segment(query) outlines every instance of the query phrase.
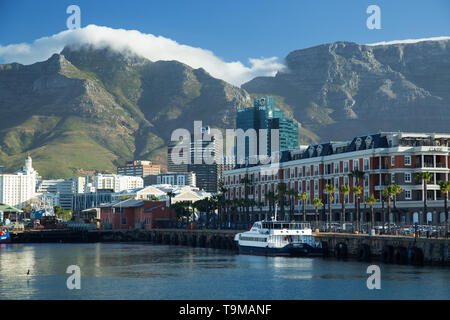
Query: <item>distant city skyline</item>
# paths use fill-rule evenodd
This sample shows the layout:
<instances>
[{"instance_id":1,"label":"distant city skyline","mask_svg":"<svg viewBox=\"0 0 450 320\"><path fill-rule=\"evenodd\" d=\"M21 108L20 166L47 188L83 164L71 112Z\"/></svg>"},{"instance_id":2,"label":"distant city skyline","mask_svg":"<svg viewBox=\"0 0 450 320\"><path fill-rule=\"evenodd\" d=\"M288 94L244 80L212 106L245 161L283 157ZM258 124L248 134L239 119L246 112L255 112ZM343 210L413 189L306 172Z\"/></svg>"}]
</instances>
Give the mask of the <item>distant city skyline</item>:
<instances>
[{"instance_id":1,"label":"distant city skyline","mask_svg":"<svg viewBox=\"0 0 450 320\"><path fill-rule=\"evenodd\" d=\"M38 3L20 0L0 3L0 63L19 62L26 64L47 59L55 49L63 46L68 37L60 33L67 30L66 22L69 15L65 10L71 5L78 5L81 10L81 28L94 25L89 32L89 42L99 40L97 34L109 32L112 38L130 38L132 34L124 30L136 30L144 36L129 40L137 43L143 38L151 38L148 46L140 49L153 59L179 59L195 68L203 67L214 76L238 85L258 75L272 75L283 66L285 56L294 50L337 41L350 41L362 44L368 44L388 41L450 36L450 3L443 0L425 2L421 1L328 1L312 2L287 0L276 3L264 0L239 2L234 0L225 2L200 0L194 2L174 1L129 1L126 8L120 1L75 1L42 1ZM365 11L372 5L377 5L381 11L381 29L369 29L365 23L371 15ZM120 34L117 29L124 29Z\"/></svg>"}]
</instances>

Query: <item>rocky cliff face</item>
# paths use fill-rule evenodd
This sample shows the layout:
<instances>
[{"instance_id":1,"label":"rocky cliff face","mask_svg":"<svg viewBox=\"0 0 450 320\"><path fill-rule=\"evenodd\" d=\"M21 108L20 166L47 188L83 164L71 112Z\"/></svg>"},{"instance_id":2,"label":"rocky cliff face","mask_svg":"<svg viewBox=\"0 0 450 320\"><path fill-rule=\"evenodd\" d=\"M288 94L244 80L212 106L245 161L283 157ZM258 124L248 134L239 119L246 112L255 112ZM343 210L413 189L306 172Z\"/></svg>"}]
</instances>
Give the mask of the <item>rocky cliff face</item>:
<instances>
[{"instance_id":1,"label":"rocky cliff face","mask_svg":"<svg viewBox=\"0 0 450 320\"><path fill-rule=\"evenodd\" d=\"M5 165L8 170L14 170L21 165L26 154L30 153L39 172L46 177L67 177L86 171L115 171L115 166L131 159L157 159L164 163L166 156L166 146L172 131L177 128L192 129L194 120L202 120L203 124L219 128L234 128L235 108L250 104L250 97L246 92L223 81L214 78L201 69L194 69L176 61L163 61L153 62L128 52L117 53L108 49L96 50L89 48L65 48L60 54L56 54L46 61L27 66L16 64L0 65L0 164Z\"/></svg>"},{"instance_id":2,"label":"rocky cliff face","mask_svg":"<svg viewBox=\"0 0 450 320\"><path fill-rule=\"evenodd\" d=\"M339 42L291 52L286 58L287 69L273 77L258 77L241 86L250 93L271 94L284 98L284 102L292 106L294 116L307 128L311 130L324 140L348 139L356 135L383 130L396 131L400 130L436 132L448 132L448 124L450 120L450 40L370 46L346 42Z\"/></svg>"}]
</instances>

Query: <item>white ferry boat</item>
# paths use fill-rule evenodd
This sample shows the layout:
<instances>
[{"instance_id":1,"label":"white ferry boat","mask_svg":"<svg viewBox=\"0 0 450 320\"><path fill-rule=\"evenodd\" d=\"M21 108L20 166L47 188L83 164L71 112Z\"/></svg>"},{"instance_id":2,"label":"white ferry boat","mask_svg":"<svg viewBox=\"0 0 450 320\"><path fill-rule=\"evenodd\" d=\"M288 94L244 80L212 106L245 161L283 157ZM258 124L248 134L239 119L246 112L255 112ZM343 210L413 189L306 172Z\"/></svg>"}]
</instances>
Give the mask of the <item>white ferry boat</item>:
<instances>
[{"instance_id":1,"label":"white ferry boat","mask_svg":"<svg viewBox=\"0 0 450 320\"><path fill-rule=\"evenodd\" d=\"M322 247L320 242L316 242L309 223L305 223L278 221L259 221L254 223L251 229L246 232L236 234L234 239L237 243L240 253L260 255L289 256L319 256L323 254Z\"/></svg>"}]
</instances>

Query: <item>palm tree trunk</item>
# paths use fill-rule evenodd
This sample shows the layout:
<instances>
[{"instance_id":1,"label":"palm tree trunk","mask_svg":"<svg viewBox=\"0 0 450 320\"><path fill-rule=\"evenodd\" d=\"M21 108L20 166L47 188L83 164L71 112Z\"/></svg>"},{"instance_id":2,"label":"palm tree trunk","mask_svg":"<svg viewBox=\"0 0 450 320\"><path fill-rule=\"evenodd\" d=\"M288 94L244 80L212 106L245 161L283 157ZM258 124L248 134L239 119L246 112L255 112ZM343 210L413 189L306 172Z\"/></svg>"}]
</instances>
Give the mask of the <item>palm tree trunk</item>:
<instances>
[{"instance_id":1,"label":"palm tree trunk","mask_svg":"<svg viewBox=\"0 0 450 320\"><path fill-rule=\"evenodd\" d=\"M423 222L427 221L427 183L428 182L424 181L424 205L423 220L422 220Z\"/></svg>"},{"instance_id":2,"label":"palm tree trunk","mask_svg":"<svg viewBox=\"0 0 450 320\"><path fill-rule=\"evenodd\" d=\"M331 194L329 194L329 214L328 221L329 219L329 224L328 228L331 233L331 224L332 218L331 216L332 214L331 201L332 203L331 198Z\"/></svg>"},{"instance_id":3,"label":"palm tree trunk","mask_svg":"<svg viewBox=\"0 0 450 320\"><path fill-rule=\"evenodd\" d=\"M374 212L373 205L371 205L371 230L373 230L374 226Z\"/></svg>"},{"instance_id":4,"label":"palm tree trunk","mask_svg":"<svg viewBox=\"0 0 450 320\"><path fill-rule=\"evenodd\" d=\"M388 232L390 235L391 231L391 211L390 200L390 196L389 196L387 201L388 213Z\"/></svg>"},{"instance_id":5,"label":"palm tree trunk","mask_svg":"<svg viewBox=\"0 0 450 320\"><path fill-rule=\"evenodd\" d=\"M447 193L446 191L444 200L445 212L445 237L448 237L448 233L449 231L448 226L449 228L448 217L448 191Z\"/></svg>"},{"instance_id":6,"label":"palm tree trunk","mask_svg":"<svg viewBox=\"0 0 450 320\"><path fill-rule=\"evenodd\" d=\"M306 200L303 200L303 217L305 223L306 221Z\"/></svg>"},{"instance_id":7,"label":"palm tree trunk","mask_svg":"<svg viewBox=\"0 0 450 320\"><path fill-rule=\"evenodd\" d=\"M345 195L342 203L342 223L345 223L346 219L345 214L346 216L345 208L346 210L345 205Z\"/></svg>"},{"instance_id":8,"label":"palm tree trunk","mask_svg":"<svg viewBox=\"0 0 450 320\"><path fill-rule=\"evenodd\" d=\"M356 200L356 211L355 209L356 213L356 231L360 232L359 231L359 196L357 196L355 200Z\"/></svg>"}]
</instances>

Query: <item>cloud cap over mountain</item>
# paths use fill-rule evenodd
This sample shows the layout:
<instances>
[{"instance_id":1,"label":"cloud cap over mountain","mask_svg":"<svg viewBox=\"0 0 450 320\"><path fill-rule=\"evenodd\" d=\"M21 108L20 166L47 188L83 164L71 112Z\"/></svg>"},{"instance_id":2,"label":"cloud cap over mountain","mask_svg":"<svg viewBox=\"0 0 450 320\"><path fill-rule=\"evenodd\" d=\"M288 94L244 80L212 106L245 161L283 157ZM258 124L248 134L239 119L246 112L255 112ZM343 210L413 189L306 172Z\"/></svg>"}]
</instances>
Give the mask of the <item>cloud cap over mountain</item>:
<instances>
[{"instance_id":1,"label":"cloud cap over mountain","mask_svg":"<svg viewBox=\"0 0 450 320\"><path fill-rule=\"evenodd\" d=\"M166 60L164 61L176 60L184 63L194 68L203 68L214 77L222 79L235 85L240 85L258 76L274 76L277 71L285 67L279 62L277 57L263 58L249 58L250 68L239 61L227 62L216 56L212 51L180 44L171 39L150 34L145 34L136 30L114 29L107 27L94 25L90 25L77 30L67 30L51 36L38 39L31 44L25 43L5 45L0 45L0 56L5 63L16 62L24 64L29 64L48 59L52 54L61 52L64 47L69 46L73 47L89 45L97 49L108 47L121 52L128 50L152 61Z\"/></svg>"}]
</instances>

